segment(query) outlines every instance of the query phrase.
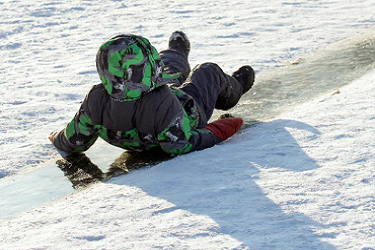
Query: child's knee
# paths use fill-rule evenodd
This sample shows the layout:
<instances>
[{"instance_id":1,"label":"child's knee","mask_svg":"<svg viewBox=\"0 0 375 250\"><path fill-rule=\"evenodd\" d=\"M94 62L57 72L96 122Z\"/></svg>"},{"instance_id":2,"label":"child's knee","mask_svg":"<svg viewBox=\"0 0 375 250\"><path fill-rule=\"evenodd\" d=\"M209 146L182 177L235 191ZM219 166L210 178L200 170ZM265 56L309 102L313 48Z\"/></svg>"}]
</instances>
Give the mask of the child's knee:
<instances>
[{"instance_id":1,"label":"child's knee","mask_svg":"<svg viewBox=\"0 0 375 250\"><path fill-rule=\"evenodd\" d=\"M204 70L217 71L219 71L217 70L222 71L220 67L217 64L209 62L205 62L207 63L198 64L200 65L195 66L194 70L199 70L201 69Z\"/></svg>"}]
</instances>

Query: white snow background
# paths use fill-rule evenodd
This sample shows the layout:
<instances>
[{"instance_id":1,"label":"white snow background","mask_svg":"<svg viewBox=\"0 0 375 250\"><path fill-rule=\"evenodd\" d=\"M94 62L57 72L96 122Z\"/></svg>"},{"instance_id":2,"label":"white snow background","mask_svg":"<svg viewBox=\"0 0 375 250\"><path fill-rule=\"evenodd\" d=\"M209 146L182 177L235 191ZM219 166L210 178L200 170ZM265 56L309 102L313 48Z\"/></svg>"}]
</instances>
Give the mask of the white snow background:
<instances>
[{"instance_id":1,"label":"white snow background","mask_svg":"<svg viewBox=\"0 0 375 250\"><path fill-rule=\"evenodd\" d=\"M148 169L144 169L94 185L82 191L76 191L53 202L0 221L0 249L360 249L364 250L375 249L375 107L375 71L373 70L333 94L333 90L303 104L290 108L276 118L243 130L225 143L206 150L181 156ZM208 61L217 62L228 74L245 64L253 65L258 75L319 50L337 41L357 35L374 25L375 11L373 0L353 1L328 0L324 1L301 0L297 1L204 1L192 0L188 2L166 1L101 1L97 0L39 1L0 0L0 95L0 177L10 178L23 172L41 168L44 163L57 159L58 155L48 140L49 133L64 126L71 120L88 90L99 81L95 67L95 54L101 43L119 33L132 33L147 36L158 50L166 48L169 35L175 30L183 30L190 38L192 49L189 57L191 65Z\"/></svg>"}]
</instances>

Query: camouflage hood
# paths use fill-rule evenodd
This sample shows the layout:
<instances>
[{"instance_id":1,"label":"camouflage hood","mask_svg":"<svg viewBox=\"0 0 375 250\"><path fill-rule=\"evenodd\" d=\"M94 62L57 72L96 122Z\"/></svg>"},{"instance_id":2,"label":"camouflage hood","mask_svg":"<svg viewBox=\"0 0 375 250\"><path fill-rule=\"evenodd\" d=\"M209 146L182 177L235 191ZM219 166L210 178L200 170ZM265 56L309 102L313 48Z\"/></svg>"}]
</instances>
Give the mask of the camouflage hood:
<instances>
[{"instance_id":1,"label":"camouflage hood","mask_svg":"<svg viewBox=\"0 0 375 250\"><path fill-rule=\"evenodd\" d=\"M139 36L131 35L120 35L113 38L101 45L96 57L96 64L98 73L102 83L110 96L120 101L132 101L138 99L143 95L162 85L173 82L179 75L172 75L166 74L163 70L163 64L156 49L150 43L147 39Z\"/></svg>"}]
</instances>

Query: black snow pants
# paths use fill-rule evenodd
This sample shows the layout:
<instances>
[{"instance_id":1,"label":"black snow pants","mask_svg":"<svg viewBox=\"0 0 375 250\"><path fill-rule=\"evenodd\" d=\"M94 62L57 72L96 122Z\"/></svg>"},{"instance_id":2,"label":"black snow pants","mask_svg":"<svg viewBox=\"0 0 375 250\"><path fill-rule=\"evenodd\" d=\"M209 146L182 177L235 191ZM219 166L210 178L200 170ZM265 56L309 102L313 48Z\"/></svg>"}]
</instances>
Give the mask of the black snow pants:
<instances>
[{"instance_id":1,"label":"black snow pants","mask_svg":"<svg viewBox=\"0 0 375 250\"><path fill-rule=\"evenodd\" d=\"M198 128L204 127L212 115L214 109L227 110L235 106L238 102L243 93L243 87L235 78L223 72L221 68L216 63L205 63L197 65L190 72L190 68L187 56L185 54L175 50L168 49L160 52L161 59L165 65L165 70L169 73L176 73L180 71L181 75L178 79L179 82L174 85L187 94L193 97L201 113Z\"/></svg>"}]
</instances>

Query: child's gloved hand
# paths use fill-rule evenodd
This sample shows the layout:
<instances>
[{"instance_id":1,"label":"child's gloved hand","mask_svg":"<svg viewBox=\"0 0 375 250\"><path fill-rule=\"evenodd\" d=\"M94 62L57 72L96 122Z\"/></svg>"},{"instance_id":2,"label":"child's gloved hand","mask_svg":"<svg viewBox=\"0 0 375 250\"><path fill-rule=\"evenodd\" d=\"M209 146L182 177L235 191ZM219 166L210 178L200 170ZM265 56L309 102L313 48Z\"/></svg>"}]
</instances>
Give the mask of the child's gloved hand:
<instances>
[{"instance_id":1,"label":"child's gloved hand","mask_svg":"<svg viewBox=\"0 0 375 250\"><path fill-rule=\"evenodd\" d=\"M52 132L51 131L49 138L49 139L53 144L53 140L55 136L56 136L58 132L56 131Z\"/></svg>"},{"instance_id":2,"label":"child's gloved hand","mask_svg":"<svg viewBox=\"0 0 375 250\"><path fill-rule=\"evenodd\" d=\"M214 135L216 137L220 140L217 141L220 142L227 139L235 134L241 127L243 123L243 122L242 118L234 117L231 117L223 119L217 120L211 123L207 124L204 128L211 131Z\"/></svg>"}]
</instances>

